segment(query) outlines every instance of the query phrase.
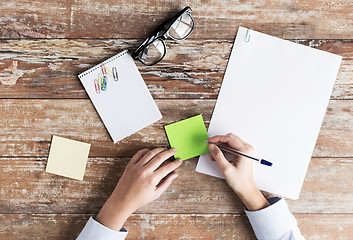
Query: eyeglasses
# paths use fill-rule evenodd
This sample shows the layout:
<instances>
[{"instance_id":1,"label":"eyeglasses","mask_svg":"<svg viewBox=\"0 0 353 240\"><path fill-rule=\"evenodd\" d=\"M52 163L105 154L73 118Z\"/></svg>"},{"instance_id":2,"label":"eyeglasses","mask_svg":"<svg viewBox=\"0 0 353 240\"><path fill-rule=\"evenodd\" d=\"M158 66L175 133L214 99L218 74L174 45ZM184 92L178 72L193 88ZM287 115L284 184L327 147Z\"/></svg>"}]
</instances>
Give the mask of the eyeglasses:
<instances>
[{"instance_id":1,"label":"eyeglasses","mask_svg":"<svg viewBox=\"0 0 353 240\"><path fill-rule=\"evenodd\" d=\"M165 39L170 38L176 40L182 40L186 38L190 35L194 28L195 24L194 20L191 14L191 7L186 7L173 17L167 20L163 23L142 43L135 51L131 56L137 59L144 64L148 66L153 65L157 63L163 59L166 53Z\"/></svg>"}]
</instances>

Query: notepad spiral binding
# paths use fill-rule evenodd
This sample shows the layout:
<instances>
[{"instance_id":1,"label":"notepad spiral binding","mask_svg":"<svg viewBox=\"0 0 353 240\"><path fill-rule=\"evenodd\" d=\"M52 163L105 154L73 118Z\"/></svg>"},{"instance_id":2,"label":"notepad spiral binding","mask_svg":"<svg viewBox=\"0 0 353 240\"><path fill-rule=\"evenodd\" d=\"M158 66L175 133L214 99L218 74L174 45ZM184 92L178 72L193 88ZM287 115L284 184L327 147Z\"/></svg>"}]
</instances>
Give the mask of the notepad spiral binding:
<instances>
[{"instance_id":1,"label":"notepad spiral binding","mask_svg":"<svg viewBox=\"0 0 353 240\"><path fill-rule=\"evenodd\" d=\"M113 61L118 58L129 53L128 50L124 50L124 51L112 57L97 65L89 69L78 75L79 79L80 78L84 76L93 72L101 67L101 65L103 65L108 64L108 63Z\"/></svg>"}]
</instances>

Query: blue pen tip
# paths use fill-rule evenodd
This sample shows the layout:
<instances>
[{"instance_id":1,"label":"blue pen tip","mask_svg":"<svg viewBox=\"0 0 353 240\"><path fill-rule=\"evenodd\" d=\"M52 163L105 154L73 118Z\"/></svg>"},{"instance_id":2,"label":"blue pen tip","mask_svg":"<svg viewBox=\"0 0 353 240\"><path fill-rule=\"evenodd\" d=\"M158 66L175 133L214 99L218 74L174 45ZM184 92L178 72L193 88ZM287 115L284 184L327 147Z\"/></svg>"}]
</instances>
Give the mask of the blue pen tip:
<instances>
[{"instance_id":1,"label":"blue pen tip","mask_svg":"<svg viewBox=\"0 0 353 240\"><path fill-rule=\"evenodd\" d=\"M271 166L274 165L270 162L263 159L261 159L260 163L267 166Z\"/></svg>"}]
</instances>

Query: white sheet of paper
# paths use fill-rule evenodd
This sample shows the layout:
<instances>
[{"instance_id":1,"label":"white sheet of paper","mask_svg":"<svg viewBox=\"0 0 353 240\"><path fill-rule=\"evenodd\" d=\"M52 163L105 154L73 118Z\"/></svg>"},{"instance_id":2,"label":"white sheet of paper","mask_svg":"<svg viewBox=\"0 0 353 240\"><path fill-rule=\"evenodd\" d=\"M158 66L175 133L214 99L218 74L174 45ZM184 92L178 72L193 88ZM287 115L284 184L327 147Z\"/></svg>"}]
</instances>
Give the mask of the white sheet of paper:
<instances>
[{"instance_id":1,"label":"white sheet of paper","mask_svg":"<svg viewBox=\"0 0 353 240\"><path fill-rule=\"evenodd\" d=\"M294 199L298 199L300 192L325 113L342 58L343 57L284 40L251 30L249 30L250 38L248 42L245 41L248 28L239 27L215 108L213 113L208 132L209 136L231 133L236 134L255 148L257 157L273 162L273 167L264 166L254 161L253 168L255 184L262 190ZM224 178L216 163L210 161L208 155L202 155L199 159L196 171L217 177Z\"/></svg>"},{"instance_id":2,"label":"white sheet of paper","mask_svg":"<svg viewBox=\"0 0 353 240\"><path fill-rule=\"evenodd\" d=\"M78 76L103 122L114 142L118 141L155 122L162 118L162 116L134 62L128 51L123 51L100 64L82 73ZM96 92L94 80L102 76L102 71L101 64L107 68L107 86L105 91ZM118 74L118 81L114 80L112 72L113 67L116 67Z\"/></svg>"}]
</instances>

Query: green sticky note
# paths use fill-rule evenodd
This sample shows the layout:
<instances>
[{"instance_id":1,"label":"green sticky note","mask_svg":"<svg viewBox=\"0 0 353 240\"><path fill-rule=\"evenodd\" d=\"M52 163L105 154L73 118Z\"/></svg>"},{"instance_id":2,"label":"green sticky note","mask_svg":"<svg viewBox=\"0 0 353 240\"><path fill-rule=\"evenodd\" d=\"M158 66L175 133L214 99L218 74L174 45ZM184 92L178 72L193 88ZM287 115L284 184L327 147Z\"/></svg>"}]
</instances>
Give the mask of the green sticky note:
<instances>
[{"instance_id":1,"label":"green sticky note","mask_svg":"<svg viewBox=\"0 0 353 240\"><path fill-rule=\"evenodd\" d=\"M204 142L208 137L206 129L203 120L202 115L197 115L187 119L171 124L165 126L165 130L171 147L177 149L177 153L173 156L176 158L180 158L184 160L198 156L205 153L209 152L208 148L208 144Z\"/></svg>"}]
</instances>

